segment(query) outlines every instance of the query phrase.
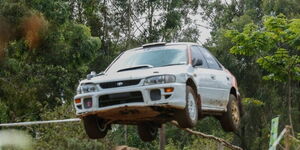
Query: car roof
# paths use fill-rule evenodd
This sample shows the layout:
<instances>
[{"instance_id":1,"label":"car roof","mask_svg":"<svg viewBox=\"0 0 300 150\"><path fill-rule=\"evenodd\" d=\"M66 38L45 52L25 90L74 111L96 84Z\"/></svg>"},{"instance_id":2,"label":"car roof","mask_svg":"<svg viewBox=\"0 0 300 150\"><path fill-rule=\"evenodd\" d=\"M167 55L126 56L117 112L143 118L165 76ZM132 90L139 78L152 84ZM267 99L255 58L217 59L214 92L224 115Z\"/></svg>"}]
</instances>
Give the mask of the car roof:
<instances>
[{"instance_id":1,"label":"car roof","mask_svg":"<svg viewBox=\"0 0 300 150\"><path fill-rule=\"evenodd\" d=\"M198 45L202 47L200 44L191 42L175 42L169 43L159 42L155 42L157 43L152 43L144 44L143 46L127 50L125 51L132 51L141 50L145 48L153 47L158 46L162 46L177 45L188 45L186 46L191 45Z\"/></svg>"}]
</instances>

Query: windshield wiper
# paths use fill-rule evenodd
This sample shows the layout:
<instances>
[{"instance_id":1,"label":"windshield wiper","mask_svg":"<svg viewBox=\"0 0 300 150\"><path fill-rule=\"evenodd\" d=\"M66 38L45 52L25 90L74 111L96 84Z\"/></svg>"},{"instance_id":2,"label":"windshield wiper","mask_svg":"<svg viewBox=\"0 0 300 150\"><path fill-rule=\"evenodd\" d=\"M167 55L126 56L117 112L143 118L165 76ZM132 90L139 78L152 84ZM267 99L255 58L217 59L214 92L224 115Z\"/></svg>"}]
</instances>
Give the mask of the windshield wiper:
<instances>
[{"instance_id":1,"label":"windshield wiper","mask_svg":"<svg viewBox=\"0 0 300 150\"><path fill-rule=\"evenodd\" d=\"M128 70L132 70L144 68L151 68L154 66L150 65L138 65L140 66L136 66L122 69L118 70L117 72L127 71Z\"/></svg>"},{"instance_id":2,"label":"windshield wiper","mask_svg":"<svg viewBox=\"0 0 300 150\"><path fill-rule=\"evenodd\" d=\"M187 63L175 63L173 64L169 64L161 66L160 67L170 66L179 65L183 65Z\"/></svg>"}]
</instances>

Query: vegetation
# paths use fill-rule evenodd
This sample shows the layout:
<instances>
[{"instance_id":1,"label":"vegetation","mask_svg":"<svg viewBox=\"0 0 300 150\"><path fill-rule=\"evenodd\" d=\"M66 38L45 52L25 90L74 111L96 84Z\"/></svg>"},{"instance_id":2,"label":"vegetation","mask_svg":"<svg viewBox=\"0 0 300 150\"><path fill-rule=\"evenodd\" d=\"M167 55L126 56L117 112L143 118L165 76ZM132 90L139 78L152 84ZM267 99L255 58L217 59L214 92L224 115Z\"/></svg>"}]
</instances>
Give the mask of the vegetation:
<instances>
[{"instance_id":1,"label":"vegetation","mask_svg":"<svg viewBox=\"0 0 300 150\"><path fill-rule=\"evenodd\" d=\"M273 117L280 115L280 130L289 124L293 126L294 136L299 139L300 129L300 39L300 2L296 0L211 0L98 0L87 0L83 1L75 0L0 0L0 122L14 122L34 120L64 119L74 117L74 110L72 105L76 87L80 78L84 78L86 74L92 70L98 72L103 71L116 55L124 50L149 42L162 41L180 41L199 42L200 25L196 20L202 19L210 24L211 36L203 45L212 51L222 64L228 68L237 78L243 100L244 113L240 132L236 134L223 132L217 120L212 117L206 117L197 124L196 130L221 137L245 149L267 149L269 145L270 122ZM25 127L18 128L26 131L33 137L35 149L110 149L115 146L124 144L142 149L158 149L158 140L150 143L142 143L138 137L134 126L128 126L128 136L126 142L124 126L114 125L112 130L106 138L99 140L89 140L83 130L82 124L78 123L67 123ZM190 135L167 123L166 129L167 139L166 149L196 149L200 147L213 148L218 147L215 142ZM300 144L296 139L292 139L294 145Z\"/></svg>"}]
</instances>

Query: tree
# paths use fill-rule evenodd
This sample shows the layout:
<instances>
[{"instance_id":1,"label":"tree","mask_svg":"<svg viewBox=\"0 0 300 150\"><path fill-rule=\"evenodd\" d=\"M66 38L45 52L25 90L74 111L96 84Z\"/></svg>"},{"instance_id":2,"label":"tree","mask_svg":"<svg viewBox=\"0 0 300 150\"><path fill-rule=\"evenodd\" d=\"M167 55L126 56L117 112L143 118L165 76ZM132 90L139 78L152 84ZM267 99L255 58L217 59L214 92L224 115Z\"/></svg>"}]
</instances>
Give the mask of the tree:
<instances>
[{"instance_id":1,"label":"tree","mask_svg":"<svg viewBox=\"0 0 300 150\"><path fill-rule=\"evenodd\" d=\"M252 23L261 28L263 25L263 15L270 15L274 16L282 13L290 19L299 18L299 13L298 8L300 5L300 1L290 0L256 0L224 1L214 0L212 1L204 0L200 2L201 11L197 13L203 14L203 19L209 22L211 27L211 38L203 45L215 54L219 61L235 75L239 84L239 90L243 98L258 99L265 104L256 108L251 105L245 104L245 99L243 99L245 114L242 119L243 123L241 128L240 135L235 137L234 141L238 141L244 149L267 149L269 125L271 118L275 115L281 115L280 127L284 127L284 124L287 123L288 117L286 110L287 103L286 101L281 101L287 96L286 90L288 86L282 86L282 82L272 82L261 79L266 74L266 70L264 69L256 62L257 56L234 55L228 51L234 44L231 39L225 36L226 30L234 30L242 32L245 25ZM295 116L299 116L300 110L300 105L299 101L295 101L300 95L299 90L299 81L291 82L291 88L294 108L298 105L298 110L293 110L294 116L293 120L299 124L300 118ZM299 127L294 125L295 131L299 131ZM249 102L255 104L251 99Z\"/></svg>"},{"instance_id":2,"label":"tree","mask_svg":"<svg viewBox=\"0 0 300 150\"><path fill-rule=\"evenodd\" d=\"M53 14L53 10L60 2L53 3L49 2L43 11L38 11L35 7L40 8L36 0L28 5L24 2L5 2L0 4L0 18L5 18L0 22L4 22L0 28L3 27L10 33L8 38L1 38L1 43L5 43L1 50L5 53L1 64L0 77L0 97L1 103L10 109L3 109L7 115L7 121L35 120L40 118L39 113L45 108L52 109L57 106L72 98L78 79L86 74L88 70L88 65L92 62L95 57L95 53L100 47L100 39L92 36L88 27L68 21L68 15L65 14L58 17L57 14ZM62 8L54 13L59 13L65 9ZM45 5L44 0L39 3ZM64 6L63 1L60 6Z\"/></svg>"},{"instance_id":3,"label":"tree","mask_svg":"<svg viewBox=\"0 0 300 150\"><path fill-rule=\"evenodd\" d=\"M227 37L231 38L233 43L235 44L230 50L231 53L240 55L253 56L257 58L256 62L265 70L269 73L262 78L266 80L271 80L279 82L283 82L287 84L288 102L288 108L289 122L291 126L293 126L292 119L292 106L291 83L294 80L300 80L300 58L299 53L300 47L300 19L295 19L289 20L283 15L279 15L276 17L265 17L263 23L263 27L260 28L253 24L247 24L241 33L235 30L229 30L227 33Z\"/></svg>"}]
</instances>

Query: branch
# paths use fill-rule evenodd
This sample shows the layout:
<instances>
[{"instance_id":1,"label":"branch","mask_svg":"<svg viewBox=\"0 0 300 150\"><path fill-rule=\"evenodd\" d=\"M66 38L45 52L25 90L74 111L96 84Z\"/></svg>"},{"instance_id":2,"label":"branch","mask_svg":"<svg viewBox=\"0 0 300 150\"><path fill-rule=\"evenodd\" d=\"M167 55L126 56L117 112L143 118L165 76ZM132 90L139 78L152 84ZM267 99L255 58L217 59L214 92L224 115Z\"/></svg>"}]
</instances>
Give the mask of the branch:
<instances>
[{"instance_id":1,"label":"branch","mask_svg":"<svg viewBox=\"0 0 300 150\"><path fill-rule=\"evenodd\" d=\"M194 25L202 27L208 29L214 29L212 27L200 24L195 23Z\"/></svg>"},{"instance_id":2,"label":"branch","mask_svg":"<svg viewBox=\"0 0 300 150\"><path fill-rule=\"evenodd\" d=\"M129 20L132 19L133 23L136 27L138 29L134 30L134 34L136 31L137 30L141 31L139 32L142 33L144 32L139 28L142 27L143 27L144 30L146 30L143 26L143 24L146 22L142 23L139 27L136 22L132 16L133 15L128 14L129 16L128 20L129 18ZM120 13L122 17L124 17L124 13L122 13L116 5L111 1L111 3L116 10ZM135 18L139 20L139 18L133 13L132 13L135 17ZM130 28L130 26L127 27ZM136 36L135 38L137 39ZM130 32L129 34L131 34ZM132 34L131 36L133 36Z\"/></svg>"},{"instance_id":3,"label":"branch","mask_svg":"<svg viewBox=\"0 0 300 150\"><path fill-rule=\"evenodd\" d=\"M188 133L193 134L199 136L203 138L211 139L224 144L224 146L225 146L231 149L236 150L241 150L243 149L237 146L233 145L230 143L226 141L225 140L218 137L216 137L212 135L208 135L198 131L194 131L188 128L181 128L176 121L172 121L171 123L181 129L188 132Z\"/></svg>"}]
</instances>

